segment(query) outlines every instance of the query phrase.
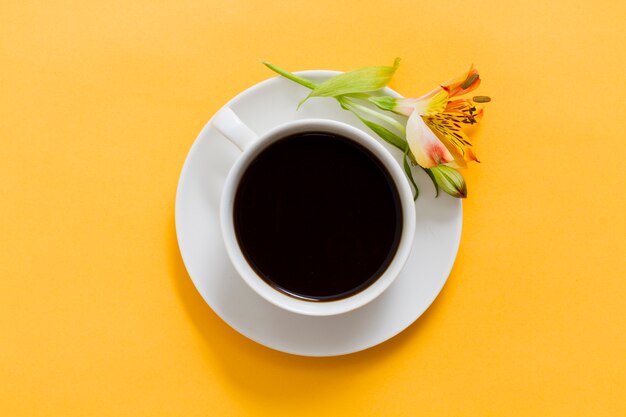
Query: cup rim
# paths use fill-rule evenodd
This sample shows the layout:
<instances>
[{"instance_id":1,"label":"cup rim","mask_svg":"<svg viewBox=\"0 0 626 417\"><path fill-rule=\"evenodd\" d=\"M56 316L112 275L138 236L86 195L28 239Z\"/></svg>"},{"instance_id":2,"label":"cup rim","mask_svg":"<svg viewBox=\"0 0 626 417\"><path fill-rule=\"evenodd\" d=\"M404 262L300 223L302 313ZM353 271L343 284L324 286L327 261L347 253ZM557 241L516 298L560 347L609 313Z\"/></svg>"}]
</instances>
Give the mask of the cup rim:
<instances>
[{"instance_id":1,"label":"cup rim","mask_svg":"<svg viewBox=\"0 0 626 417\"><path fill-rule=\"evenodd\" d=\"M257 294L278 307L295 313L313 316L327 316L345 313L363 306L375 299L389 287L403 268L411 249L415 231L415 208L412 191L398 162L384 146L365 132L342 122L325 119L303 119L285 123L275 127L261 136L245 150L232 167L225 182L220 203L220 222L222 235L229 258L240 276ZM238 184L246 169L259 153L273 143L289 135L307 131L318 131L339 134L364 146L384 165L393 180L398 192L403 216L401 236L395 255L381 276L366 288L345 298L329 301L314 301L295 298L276 289L261 278L248 263L239 246L235 232L233 214L234 201Z\"/></svg>"}]
</instances>

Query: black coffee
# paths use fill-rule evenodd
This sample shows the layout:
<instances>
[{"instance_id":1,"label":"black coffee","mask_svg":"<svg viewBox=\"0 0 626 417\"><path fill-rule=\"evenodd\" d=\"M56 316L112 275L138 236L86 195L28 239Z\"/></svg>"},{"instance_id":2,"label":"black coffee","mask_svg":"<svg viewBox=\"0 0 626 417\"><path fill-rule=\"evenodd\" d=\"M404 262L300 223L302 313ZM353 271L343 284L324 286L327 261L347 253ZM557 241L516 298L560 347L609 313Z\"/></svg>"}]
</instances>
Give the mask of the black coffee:
<instances>
[{"instance_id":1,"label":"black coffee","mask_svg":"<svg viewBox=\"0 0 626 417\"><path fill-rule=\"evenodd\" d=\"M398 192L386 168L364 147L344 137L325 133L304 133L287 137L274 143L260 153L244 172L236 194L234 205L234 222L237 239L245 257L253 269L269 284L281 291L297 298L319 301L336 300L355 294L372 284L386 269L396 252L401 234L402 214Z\"/></svg>"}]
</instances>

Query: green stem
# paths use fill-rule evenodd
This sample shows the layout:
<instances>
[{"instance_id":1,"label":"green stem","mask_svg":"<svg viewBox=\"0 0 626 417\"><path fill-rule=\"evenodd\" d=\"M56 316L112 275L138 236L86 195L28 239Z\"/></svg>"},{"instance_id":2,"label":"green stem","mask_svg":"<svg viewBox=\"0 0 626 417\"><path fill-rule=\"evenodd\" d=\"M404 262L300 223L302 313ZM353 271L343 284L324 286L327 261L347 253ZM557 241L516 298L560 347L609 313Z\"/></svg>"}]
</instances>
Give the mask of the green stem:
<instances>
[{"instance_id":1,"label":"green stem","mask_svg":"<svg viewBox=\"0 0 626 417\"><path fill-rule=\"evenodd\" d=\"M389 124L395 128L404 135L405 133L405 126L393 118L362 105L356 103L352 100L348 99L349 106L354 108L362 112L371 116L379 119Z\"/></svg>"},{"instance_id":2,"label":"green stem","mask_svg":"<svg viewBox=\"0 0 626 417\"><path fill-rule=\"evenodd\" d=\"M418 200L417 199L419 195L419 189L413 177L413 176L408 159L409 148L407 147L404 152L403 157L403 166L405 174L407 178L411 184L414 190L414 200Z\"/></svg>"},{"instance_id":3,"label":"green stem","mask_svg":"<svg viewBox=\"0 0 626 417\"><path fill-rule=\"evenodd\" d=\"M270 63L262 60L262 64L269 68L271 70L283 76L284 77L310 89L314 89L317 85L311 81L304 78L298 76L285 70Z\"/></svg>"},{"instance_id":4,"label":"green stem","mask_svg":"<svg viewBox=\"0 0 626 417\"><path fill-rule=\"evenodd\" d=\"M439 187L436 181L436 179L434 175L430 169L424 168L420 166L421 169L425 171L433 183L436 193L435 197L438 197L439 193Z\"/></svg>"}]
</instances>

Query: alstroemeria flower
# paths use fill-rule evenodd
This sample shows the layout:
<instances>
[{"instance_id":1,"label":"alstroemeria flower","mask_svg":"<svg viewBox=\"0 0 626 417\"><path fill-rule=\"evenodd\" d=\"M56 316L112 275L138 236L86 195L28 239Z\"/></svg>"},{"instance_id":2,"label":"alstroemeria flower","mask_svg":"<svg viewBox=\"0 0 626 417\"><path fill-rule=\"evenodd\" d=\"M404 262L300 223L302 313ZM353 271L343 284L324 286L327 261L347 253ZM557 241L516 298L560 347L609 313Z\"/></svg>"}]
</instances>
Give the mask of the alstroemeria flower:
<instances>
[{"instance_id":1,"label":"alstroemeria flower","mask_svg":"<svg viewBox=\"0 0 626 417\"><path fill-rule=\"evenodd\" d=\"M466 132L467 128L479 122L483 111L479 103L489 101L488 97L474 97L474 99L451 99L467 93L478 87L481 81L477 70L472 66L467 73L436 88L422 97L414 98L393 99L393 102L376 102L378 106L409 117L406 129L406 137L411 152L416 162L424 168L431 168L443 164L453 167L466 167L468 161L478 161L471 148L472 145Z\"/></svg>"},{"instance_id":2,"label":"alstroemeria flower","mask_svg":"<svg viewBox=\"0 0 626 417\"><path fill-rule=\"evenodd\" d=\"M467 188L462 175L455 169L467 166L467 161L478 161L472 150L468 135L470 127L478 123L483 114L480 104L490 101L489 97L457 98L477 88L481 82L478 72L473 66L462 76L449 81L420 97L399 99L385 94L381 90L389 83L399 64L398 57L392 66L367 67L333 76L321 83L317 83L265 62L266 66L278 74L311 90L309 94L298 106L311 97L333 97L344 110L348 110L383 140L403 153L403 169L414 190L414 199L420 193L413 177L409 159L422 166L434 183L436 191L442 190L453 197L466 198ZM386 112L393 112L409 117L406 124ZM381 111L371 108L367 103L374 103Z\"/></svg>"}]
</instances>

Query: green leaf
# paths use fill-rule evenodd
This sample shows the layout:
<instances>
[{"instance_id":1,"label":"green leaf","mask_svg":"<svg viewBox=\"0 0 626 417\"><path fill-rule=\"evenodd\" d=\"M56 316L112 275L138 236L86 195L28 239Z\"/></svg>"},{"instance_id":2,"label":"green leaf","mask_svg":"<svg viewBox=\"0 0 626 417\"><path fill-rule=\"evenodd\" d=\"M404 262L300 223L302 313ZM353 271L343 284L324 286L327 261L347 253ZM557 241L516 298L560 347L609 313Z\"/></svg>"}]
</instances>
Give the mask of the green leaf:
<instances>
[{"instance_id":1,"label":"green leaf","mask_svg":"<svg viewBox=\"0 0 626 417\"><path fill-rule=\"evenodd\" d=\"M357 118L388 143L403 152L408 148L408 144L405 139L391 131L385 127L362 117L356 110L360 110L369 115L379 117L383 116L375 111L355 103L346 96L339 96L335 98L339 103L343 109L352 112ZM382 120L399 124L395 119L385 116ZM398 126L402 129L402 124Z\"/></svg>"},{"instance_id":2,"label":"green leaf","mask_svg":"<svg viewBox=\"0 0 626 417\"><path fill-rule=\"evenodd\" d=\"M436 192L436 196L434 197L438 197L439 193L439 187L437 183L436 179L434 175L431 171L430 169L421 167L427 174L433 183Z\"/></svg>"},{"instance_id":3,"label":"green leaf","mask_svg":"<svg viewBox=\"0 0 626 417\"><path fill-rule=\"evenodd\" d=\"M393 111L396 105L397 99L393 97L387 96L371 96L367 99L381 109L388 111Z\"/></svg>"},{"instance_id":4,"label":"green leaf","mask_svg":"<svg viewBox=\"0 0 626 417\"><path fill-rule=\"evenodd\" d=\"M310 89L314 89L318 86L311 81L302 77L296 75L292 73L263 60L262 64L273 71L281 75L286 78Z\"/></svg>"},{"instance_id":5,"label":"green leaf","mask_svg":"<svg viewBox=\"0 0 626 417\"><path fill-rule=\"evenodd\" d=\"M444 165L439 165L430 169L430 170L434 177L436 182L443 191L452 196L458 198L467 198L467 190L465 181L463 177L459 172L452 168Z\"/></svg>"},{"instance_id":6,"label":"green leaf","mask_svg":"<svg viewBox=\"0 0 626 417\"><path fill-rule=\"evenodd\" d=\"M335 76L316 86L311 92L300 104L312 97L334 97L342 95L364 93L375 91L383 88L388 84L399 65L400 59L396 58L392 67L380 66L367 67L355 70Z\"/></svg>"},{"instance_id":7,"label":"green leaf","mask_svg":"<svg viewBox=\"0 0 626 417\"><path fill-rule=\"evenodd\" d=\"M380 137L388 143L403 152L408 148L408 143L402 138L383 126L376 123L363 118L357 115L360 120Z\"/></svg>"},{"instance_id":8,"label":"green leaf","mask_svg":"<svg viewBox=\"0 0 626 417\"><path fill-rule=\"evenodd\" d=\"M410 165L408 161L408 154L409 150L408 145L403 155L403 166L405 174L406 175L414 190L414 200L418 200L417 199L419 195L419 190L415 181L413 177Z\"/></svg>"},{"instance_id":9,"label":"green leaf","mask_svg":"<svg viewBox=\"0 0 626 417\"><path fill-rule=\"evenodd\" d=\"M345 97L353 98L362 100L367 101L371 96L371 94L369 93L354 93L350 94L342 95Z\"/></svg>"}]
</instances>

